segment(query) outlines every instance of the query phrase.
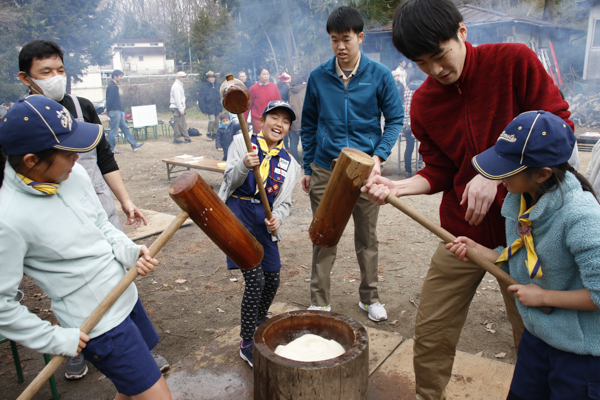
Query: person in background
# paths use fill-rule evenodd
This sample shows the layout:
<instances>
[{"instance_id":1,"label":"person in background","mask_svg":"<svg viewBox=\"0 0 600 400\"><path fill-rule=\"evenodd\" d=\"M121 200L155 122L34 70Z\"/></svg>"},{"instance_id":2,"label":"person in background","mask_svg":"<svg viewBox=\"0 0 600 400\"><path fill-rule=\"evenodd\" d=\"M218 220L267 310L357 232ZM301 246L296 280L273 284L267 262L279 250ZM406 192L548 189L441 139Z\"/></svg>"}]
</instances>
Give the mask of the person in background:
<instances>
[{"instance_id":1,"label":"person in background","mask_svg":"<svg viewBox=\"0 0 600 400\"><path fill-rule=\"evenodd\" d=\"M187 123L185 115L186 113L186 101L184 88L184 84L187 75L183 70L176 73L176 79L171 88L170 95L170 108L173 112L174 126L174 137L173 144L191 143L191 140L189 136Z\"/></svg>"},{"instance_id":2,"label":"person in background","mask_svg":"<svg viewBox=\"0 0 600 400\"><path fill-rule=\"evenodd\" d=\"M309 77L303 109L301 135L303 150L304 176L302 180L302 189L309 194L313 215L315 214L332 174L331 164L343 148L350 146L368 154L375 163L370 177L381 174L381 165L389 156L400 134L404 115L401 98L390 69L370 59L358 49L364 38L364 21L359 11L354 8L344 6L335 9L328 18L326 27L334 57L315 68ZM379 209L362 194L353 210L355 250L361 274L358 306L365 311L370 319L377 322L387 319L387 313L380 301L378 289L378 252L377 224ZM326 248L313 245L313 253L310 291L311 303L309 310L331 311L330 274L336 259L337 247ZM385 124L383 131L380 122L383 113Z\"/></svg>"},{"instance_id":3,"label":"person in background","mask_svg":"<svg viewBox=\"0 0 600 400\"><path fill-rule=\"evenodd\" d=\"M285 101L289 103L289 90L291 81L291 77L288 73L284 72L278 78L277 86L279 90L281 98L281 100Z\"/></svg>"},{"instance_id":4,"label":"person in background","mask_svg":"<svg viewBox=\"0 0 600 400\"><path fill-rule=\"evenodd\" d=\"M281 100L281 97L277 85L271 82L270 81L270 74L267 68L263 67L260 67L259 81L249 88L250 98L250 108L244 113L244 117L247 121L249 113L251 116L251 122L254 134L258 134L262 127L260 119L262 112L270 101Z\"/></svg>"},{"instance_id":5,"label":"person in background","mask_svg":"<svg viewBox=\"0 0 600 400\"><path fill-rule=\"evenodd\" d=\"M213 71L208 71L206 74L206 82L201 87L198 93L198 106L202 113L208 116L209 121L207 131L207 139L212 140L216 138L216 134L219 122L218 118L223 109L219 91L219 86L215 84L216 76Z\"/></svg>"},{"instance_id":6,"label":"person in background","mask_svg":"<svg viewBox=\"0 0 600 400\"><path fill-rule=\"evenodd\" d=\"M393 73L396 78L397 75L397 81L401 82L403 86L405 88L408 82L407 77L407 73L406 68L407 64L406 60L403 59L403 60L399 62L397 69L393 71ZM395 71L396 74L394 74Z\"/></svg>"},{"instance_id":7,"label":"person in background","mask_svg":"<svg viewBox=\"0 0 600 400\"><path fill-rule=\"evenodd\" d=\"M137 151L145 143L137 143L130 131L125 120L125 115L122 108L118 85L122 80L124 75L122 71L118 70L114 70L112 73L112 78L109 82L106 91L106 110L110 119L110 130L108 140L111 150L115 154L120 154L115 148L116 142L116 138L119 128L120 128L133 151Z\"/></svg>"},{"instance_id":8,"label":"person in background","mask_svg":"<svg viewBox=\"0 0 600 400\"><path fill-rule=\"evenodd\" d=\"M220 115L220 121L219 128L217 131L215 143L216 147L218 151L223 151L223 160L226 161L227 159L228 150L232 142L235 135L238 134L241 128L239 124L236 119L232 119L230 113L225 112Z\"/></svg>"},{"instance_id":9,"label":"person in background","mask_svg":"<svg viewBox=\"0 0 600 400\"><path fill-rule=\"evenodd\" d=\"M292 192L300 173L299 165L283 148L282 140L288 132L296 115L288 104L280 100L268 103L260 119L263 129L251 138L253 146L257 151L248 152L242 135L235 136L230 151L219 196L248 230L264 248L264 256L260 264L254 268L242 271L245 283L241 307L240 357L253 367L253 338L257 327L267 320L268 310L276 294L280 281L281 260L277 241L282 239L280 228L288 215L292 202ZM264 208L257 193L255 175L249 172L254 167L259 165L268 200L272 207L272 218L267 220ZM227 262L228 270L238 268L228 257ZM277 229L277 237L270 233Z\"/></svg>"},{"instance_id":10,"label":"person in background","mask_svg":"<svg viewBox=\"0 0 600 400\"><path fill-rule=\"evenodd\" d=\"M29 93L38 93L57 101L63 106L74 116L76 120L102 125L93 105L88 99L64 93L66 86L66 74L63 63L63 51L58 44L52 41L42 40L35 40L26 44L21 50L19 56L19 80L29 88ZM134 225L135 230L142 224L147 225L146 218L142 212L132 201L125 186L118 166L105 135L102 135L97 146L89 152L80 153L77 162L83 166L92 180L96 194L111 223L119 230L123 230L111 192L120 203L122 211L127 216L126 225ZM79 379L86 375L88 370L87 363L81 354L77 357L68 357L65 366L65 378L70 379ZM162 372L170 367L165 358L152 351L152 353ZM51 78L60 83L59 85L44 82ZM57 76L65 79L53 78Z\"/></svg>"},{"instance_id":11,"label":"person in background","mask_svg":"<svg viewBox=\"0 0 600 400\"><path fill-rule=\"evenodd\" d=\"M293 122L289 133L284 139L284 146L289 150L296 161L300 162L298 147L300 139L300 128L301 130L302 112L306 90L305 76L299 75L292 80L292 84L289 91L289 103L297 117Z\"/></svg>"},{"instance_id":12,"label":"person in background","mask_svg":"<svg viewBox=\"0 0 600 400\"><path fill-rule=\"evenodd\" d=\"M251 79L247 77L247 73L244 71L239 71L238 74L238 79L249 89L253 84L252 80Z\"/></svg>"}]
</instances>

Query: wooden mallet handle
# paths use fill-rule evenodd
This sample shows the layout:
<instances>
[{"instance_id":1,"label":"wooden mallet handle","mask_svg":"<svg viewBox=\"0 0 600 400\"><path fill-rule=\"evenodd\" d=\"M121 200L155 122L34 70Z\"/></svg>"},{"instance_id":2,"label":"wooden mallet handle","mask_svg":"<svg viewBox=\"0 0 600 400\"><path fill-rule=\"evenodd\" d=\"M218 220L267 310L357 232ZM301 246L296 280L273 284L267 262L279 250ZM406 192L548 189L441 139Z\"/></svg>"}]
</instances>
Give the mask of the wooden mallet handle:
<instances>
[{"instance_id":1,"label":"wooden mallet handle","mask_svg":"<svg viewBox=\"0 0 600 400\"><path fill-rule=\"evenodd\" d=\"M100 320L108 310L136 278L138 276L137 267L133 266L85 321L80 328L81 332L88 334L91 330ZM52 359L20 395L16 400L29 400L38 392L45 383L54 373L59 366L68 358L64 356L54 356ZM154 257L188 218L188 212L182 211L160 235L153 243L149 249L151 257Z\"/></svg>"},{"instance_id":2,"label":"wooden mallet handle","mask_svg":"<svg viewBox=\"0 0 600 400\"><path fill-rule=\"evenodd\" d=\"M456 237L429 219L413 207L399 199L390 193L385 200L408 216L433 233L446 243L451 243L455 241ZM491 262L486 259L472 248L467 245L467 257L495 277L501 282L509 286L521 283ZM543 311L548 314L552 311L552 307L538 307Z\"/></svg>"},{"instance_id":3,"label":"wooden mallet handle","mask_svg":"<svg viewBox=\"0 0 600 400\"><path fill-rule=\"evenodd\" d=\"M239 121L246 146L248 152L253 152L252 144L250 138L247 125L243 114L249 107L245 104L249 104L249 95L247 92L247 88L240 82L241 86L235 84L234 82L233 75L230 74L226 76L226 82L222 85L221 90L224 106L228 111L236 113ZM268 220L272 219L272 214L260 173L259 166L253 167L253 171L262 203ZM235 103L227 98L230 97L236 100L241 99L244 103L240 105ZM273 236L277 236L277 229L270 232ZM227 86L228 80L230 84ZM244 93L246 97L243 96Z\"/></svg>"}]
</instances>

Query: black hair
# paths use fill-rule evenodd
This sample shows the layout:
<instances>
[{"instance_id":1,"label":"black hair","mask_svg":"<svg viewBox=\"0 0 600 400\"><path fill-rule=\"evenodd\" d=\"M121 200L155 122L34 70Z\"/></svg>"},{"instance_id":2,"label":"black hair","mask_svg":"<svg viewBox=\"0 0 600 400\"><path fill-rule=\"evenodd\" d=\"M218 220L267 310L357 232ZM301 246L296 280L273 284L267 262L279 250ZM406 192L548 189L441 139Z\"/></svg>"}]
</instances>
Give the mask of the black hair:
<instances>
[{"instance_id":1,"label":"black hair","mask_svg":"<svg viewBox=\"0 0 600 400\"><path fill-rule=\"evenodd\" d=\"M329 16L326 25L327 34L336 33L340 34L343 33L352 32L358 35L363 32L364 22L360 12L354 8L346 6L342 6L333 10Z\"/></svg>"},{"instance_id":2,"label":"black hair","mask_svg":"<svg viewBox=\"0 0 600 400\"><path fill-rule=\"evenodd\" d=\"M259 66L258 71L259 71L259 75L261 74L263 70L265 70L270 73L270 69L265 66L261 66L263 65Z\"/></svg>"},{"instance_id":3,"label":"black hair","mask_svg":"<svg viewBox=\"0 0 600 400\"><path fill-rule=\"evenodd\" d=\"M538 185L533 180L533 175L541 170L543 168L528 168L524 171L530 182L536 186L536 194L533 203L535 204L543 195L551 190L556 186L562 193L562 184L564 181L567 171L572 173L579 181L584 191L591 192L595 197L595 193L590 182L576 170L567 162L566 162L556 166L550 167L552 174L547 180Z\"/></svg>"},{"instance_id":4,"label":"black hair","mask_svg":"<svg viewBox=\"0 0 600 400\"><path fill-rule=\"evenodd\" d=\"M23 166L23 157L26 155L7 155L0 145L0 188L3 182L4 176L5 163L7 159L9 165L16 171L21 173ZM42 162L46 162L48 165L47 170L52 165L59 150L52 148L32 154L34 154L38 159L38 160L34 166L30 168L27 172L22 175L26 175L33 169Z\"/></svg>"},{"instance_id":5,"label":"black hair","mask_svg":"<svg viewBox=\"0 0 600 400\"><path fill-rule=\"evenodd\" d=\"M62 62L64 62L63 58L64 52L57 43L53 41L36 39L26 44L21 50L19 54L19 70L24 72L28 75L30 74L30 70L34 60L41 60L49 58L55 55L59 56Z\"/></svg>"},{"instance_id":6,"label":"black hair","mask_svg":"<svg viewBox=\"0 0 600 400\"><path fill-rule=\"evenodd\" d=\"M121 75L124 75L124 73L120 70L117 69L112 72L112 78L114 78Z\"/></svg>"},{"instance_id":7,"label":"black hair","mask_svg":"<svg viewBox=\"0 0 600 400\"><path fill-rule=\"evenodd\" d=\"M411 60L417 59L422 55L441 53L440 44L452 39L458 39L457 33L463 17L451 0L408 0L397 8L393 19L392 38L394 45L398 51Z\"/></svg>"},{"instance_id":8,"label":"black hair","mask_svg":"<svg viewBox=\"0 0 600 400\"><path fill-rule=\"evenodd\" d=\"M226 118L229 119L231 119L230 114L228 112L224 112L219 115L220 122L221 121Z\"/></svg>"}]
</instances>

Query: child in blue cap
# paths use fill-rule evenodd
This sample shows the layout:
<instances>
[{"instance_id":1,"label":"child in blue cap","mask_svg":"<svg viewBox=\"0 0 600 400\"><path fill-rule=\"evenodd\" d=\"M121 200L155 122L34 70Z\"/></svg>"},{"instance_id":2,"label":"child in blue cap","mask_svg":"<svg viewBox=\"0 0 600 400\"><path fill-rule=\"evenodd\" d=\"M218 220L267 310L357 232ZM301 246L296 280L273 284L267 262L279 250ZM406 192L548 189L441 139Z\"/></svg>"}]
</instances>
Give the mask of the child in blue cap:
<instances>
[{"instance_id":1,"label":"child in blue cap","mask_svg":"<svg viewBox=\"0 0 600 400\"><path fill-rule=\"evenodd\" d=\"M250 270L242 270L245 282L245 286L241 309L241 333L240 356L252 367L253 339L256 328L267 319L266 315L279 286L281 263L277 241L282 239L280 227L289 213L292 202L292 191L300 173L299 165L283 147L283 138L288 134L291 124L296 118L293 108L282 100L268 102L260 119L262 129L259 134L250 137L255 152L248 152L242 135L235 135L229 150L223 183L218 195L264 248L264 255L261 264ZM268 220L260 198L254 173L249 173L254 166L260 166L260 173L268 200L271 206L272 218ZM228 257L227 261L228 269L238 268ZM277 229L277 237L270 233Z\"/></svg>"},{"instance_id":2,"label":"child in blue cap","mask_svg":"<svg viewBox=\"0 0 600 400\"><path fill-rule=\"evenodd\" d=\"M132 283L87 335L78 328L126 273L125 269L135 265L141 275L146 275L157 263L146 247L137 245L111 224L96 195L91 181L84 168L75 162L79 153L90 151L100 142L102 126L73 120L66 108L45 96L33 95L19 100L6 115L0 128L1 165L0 180L0 313L0 334L25 346L40 352L74 357L80 353L114 383L118 391L116 399L171 399L169 389L150 351L158 341L158 337L139 299L136 286ZM14 300L24 273L30 275L52 301L52 309L60 324L55 326L28 311L27 307Z\"/></svg>"},{"instance_id":3,"label":"child in blue cap","mask_svg":"<svg viewBox=\"0 0 600 400\"><path fill-rule=\"evenodd\" d=\"M470 246L489 260L500 265L521 283L508 288L514 295L526 329L520 342L517 361L508 400L561 399L600 399L600 222L600 208L589 182L568 164L576 140L572 130L561 118L543 110L521 113L504 130L493 147L473 157L472 164L481 175L492 180L502 180L508 191L502 207L502 214L506 219L507 248L489 249L464 236L445 246L460 259L466 261L466 245ZM553 307L553 311L546 315L539 306Z\"/></svg>"}]
</instances>

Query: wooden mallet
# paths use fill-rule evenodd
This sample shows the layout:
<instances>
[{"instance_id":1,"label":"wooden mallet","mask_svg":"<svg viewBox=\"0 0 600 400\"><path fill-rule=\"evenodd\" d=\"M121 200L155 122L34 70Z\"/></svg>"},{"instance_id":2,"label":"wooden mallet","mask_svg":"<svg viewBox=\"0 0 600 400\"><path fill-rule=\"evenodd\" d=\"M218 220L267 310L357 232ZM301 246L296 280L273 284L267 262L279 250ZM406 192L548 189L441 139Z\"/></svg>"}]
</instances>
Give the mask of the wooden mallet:
<instances>
[{"instance_id":1,"label":"wooden mallet","mask_svg":"<svg viewBox=\"0 0 600 400\"><path fill-rule=\"evenodd\" d=\"M220 88L220 93L224 108L228 111L237 115L248 152L253 152L252 144L250 138L247 125L243 113L249 109L250 105L250 97L248 89L241 81L233 78L233 75L229 74L223 83ZM253 171L262 203L268 220L272 218L271 210L260 173L259 166L254 166ZM271 231L272 236L277 236L277 231L275 230Z\"/></svg>"},{"instance_id":2,"label":"wooden mallet","mask_svg":"<svg viewBox=\"0 0 600 400\"><path fill-rule=\"evenodd\" d=\"M194 171L188 171L175 178L170 186L169 191L170 196L183 210L159 236L149 248L150 254L153 258L189 217L237 264L241 269L250 269L259 264L263 256L263 248L221 200L210 186ZM80 327L81 332L88 334L114 303L135 279L138 275L137 269L134 265L84 322ZM17 400L29 400L36 394L67 357L63 356L55 356L20 395Z\"/></svg>"}]
</instances>

